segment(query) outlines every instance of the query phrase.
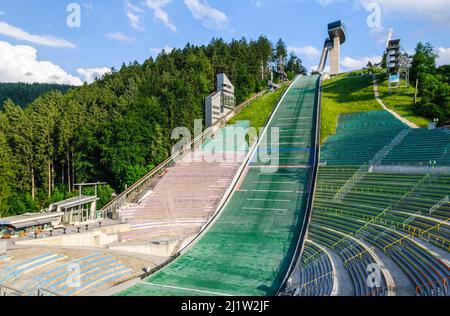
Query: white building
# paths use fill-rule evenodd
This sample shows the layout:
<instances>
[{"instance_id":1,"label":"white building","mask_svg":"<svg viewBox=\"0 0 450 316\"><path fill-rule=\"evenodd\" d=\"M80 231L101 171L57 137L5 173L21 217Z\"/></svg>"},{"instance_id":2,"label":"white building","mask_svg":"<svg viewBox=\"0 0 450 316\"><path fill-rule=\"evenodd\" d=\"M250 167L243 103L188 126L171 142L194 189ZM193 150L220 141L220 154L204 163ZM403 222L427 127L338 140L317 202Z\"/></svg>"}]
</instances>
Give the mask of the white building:
<instances>
[{"instance_id":1,"label":"white building","mask_svg":"<svg viewBox=\"0 0 450 316\"><path fill-rule=\"evenodd\" d=\"M219 73L221 74L217 74L216 82L216 91L210 95L205 99L205 123L206 127L209 127L216 123L219 119L226 115L235 108L236 104L236 100L234 94L234 86L228 78L224 73Z\"/></svg>"}]
</instances>

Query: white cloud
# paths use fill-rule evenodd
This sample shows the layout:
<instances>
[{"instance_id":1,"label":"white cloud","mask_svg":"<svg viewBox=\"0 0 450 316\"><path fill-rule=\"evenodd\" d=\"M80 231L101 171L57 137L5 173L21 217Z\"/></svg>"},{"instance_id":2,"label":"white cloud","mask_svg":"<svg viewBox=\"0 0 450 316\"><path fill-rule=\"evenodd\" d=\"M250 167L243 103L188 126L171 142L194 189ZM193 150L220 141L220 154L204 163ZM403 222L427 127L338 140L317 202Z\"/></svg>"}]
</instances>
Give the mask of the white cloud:
<instances>
[{"instance_id":1,"label":"white cloud","mask_svg":"<svg viewBox=\"0 0 450 316\"><path fill-rule=\"evenodd\" d=\"M76 85L81 85L82 81L78 77L70 75L60 67L48 61L39 61L37 58L37 50L31 46L23 45L13 45L4 41L0 41L0 82L22 82L31 83L35 82L46 83L52 83Z\"/></svg>"},{"instance_id":2,"label":"white cloud","mask_svg":"<svg viewBox=\"0 0 450 316\"><path fill-rule=\"evenodd\" d=\"M84 77L84 81L88 83L92 83L93 82L97 79L101 79L104 74L111 73L111 69L106 67L101 67L103 68L79 68L78 67L77 72Z\"/></svg>"},{"instance_id":3,"label":"white cloud","mask_svg":"<svg viewBox=\"0 0 450 316\"><path fill-rule=\"evenodd\" d=\"M125 1L125 5L127 9L133 12L140 13L144 13L145 11L144 9L126 0Z\"/></svg>"},{"instance_id":4,"label":"white cloud","mask_svg":"<svg viewBox=\"0 0 450 316\"><path fill-rule=\"evenodd\" d=\"M155 19L160 21L164 23L168 28L174 32L177 32L177 29L175 25L171 22L167 12L163 10L163 6L164 7L169 4L173 0L146 0L145 5L149 8L153 10Z\"/></svg>"},{"instance_id":5,"label":"white cloud","mask_svg":"<svg viewBox=\"0 0 450 316\"><path fill-rule=\"evenodd\" d=\"M438 53L439 57L437 63L439 66L444 65L450 64L450 48L445 48L442 47L438 48Z\"/></svg>"},{"instance_id":6,"label":"white cloud","mask_svg":"<svg viewBox=\"0 0 450 316\"><path fill-rule=\"evenodd\" d=\"M328 5L344 1L346 0L318 0L319 4L324 7L324 6L328 6Z\"/></svg>"},{"instance_id":7,"label":"white cloud","mask_svg":"<svg viewBox=\"0 0 450 316\"><path fill-rule=\"evenodd\" d=\"M226 14L214 8L210 7L206 0L185 0L184 2L187 7L190 11L195 19L201 21L203 26L207 28L215 30L218 29L224 29L228 28L229 24L229 20Z\"/></svg>"},{"instance_id":8,"label":"white cloud","mask_svg":"<svg viewBox=\"0 0 450 316\"><path fill-rule=\"evenodd\" d=\"M359 8L363 7L364 9L370 4L376 3L380 5L383 13L395 14L398 17L404 17L409 19L422 20L426 20L430 19L435 22L443 22L450 25L450 6L448 0L315 0L323 7L337 3L352 2ZM302 2L307 0L297 0L297 2Z\"/></svg>"},{"instance_id":9,"label":"white cloud","mask_svg":"<svg viewBox=\"0 0 450 316\"><path fill-rule=\"evenodd\" d=\"M430 19L436 22L444 22L450 25L450 6L448 0L354 0L359 4L365 7L371 3L378 3L381 7L383 12L403 15L403 17L415 19Z\"/></svg>"},{"instance_id":10,"label":"white cloud","mask_svg":"<svg viewBox=\"0 0 450 316\"><path fill-rule=\"evenodd\" d=\"M150 49L152 56L156 56L155 57L163 51L167 52L165 53L171 53L174 48L167 45L166 45L162 48L152 48Z\"/></svg>"},{"instance_id":11,"label":"white cloud","mask_svg":"<svg viewBox=\"0 0 450 316\"><path fill-rule=\"evenodd\" d=\"M142 19L140 15L141 14L145 12L146 11L142 8L134 4L127 0L124 1L124 2L126 10L126 15L132 27L140 31L144 31L145 29L142 24Z\"/></svg>"},{"instance_id":12,"label":"white cloud","mask_svg":"<svg viewBox=\"0 0 450 316\"><path fill-rule=\"evenodd\" d=\"M342 61L341 59L341 64L343 67L345 71L358 70L363 68L366 67L369 61L373 64L381 62L382 58L381 56L362 57L357 59L352 58L347 56Z\"/></svg>"},{"instance_id":13,"label":"white cloud","mask_svg":"<svg viewBox=\"0 0 450 316\"><path fill-rule=\"evenodd\" d=\"M296 55L301 58L303 58L303 56L305 56L310 59L312 59L320 57L321 54L319 50L316 48L312 46L310 46L306 45L308 46L296 47L290 46L288 47L288 51L291 51Z\"/></svg>"},{"instance_id":14,"label":"white cloud","mask_svg":"<svg viewBox=\"0 0 450 316\"><path fill-rule=\"evenodd\" d=\"M107 38L117 40L119 41L130 42L134 41L135 39L134 37L128 36L124 34L121 32L113 32L115 33L110 33L106 35Z\"/></svg>"},{"instance_id":15,"label":"white cloud","mask_svg":"<svg viewBox=\"0 0 450 316\"><path fill-rule=\"evenodd\" d=\"M46 35L37 35L31 34L19 28L4 22L0 22L0 35L8 36L17 40L24 41L36 44L53 47L58 47L73 48L76 46L70 42L63 39Z\"/></svg>"},{"instance_id":16,"label":"white cloud","mask_svg":"<svg viewBox=\"0 0 450 316\"><path fill-rule=\"evenodd\" d=\"M144 30L144 27L142 26L141 17L129 11L126 14L129 20L131 26L134 28L138 30Z\"/></svg>"}]
</instances>

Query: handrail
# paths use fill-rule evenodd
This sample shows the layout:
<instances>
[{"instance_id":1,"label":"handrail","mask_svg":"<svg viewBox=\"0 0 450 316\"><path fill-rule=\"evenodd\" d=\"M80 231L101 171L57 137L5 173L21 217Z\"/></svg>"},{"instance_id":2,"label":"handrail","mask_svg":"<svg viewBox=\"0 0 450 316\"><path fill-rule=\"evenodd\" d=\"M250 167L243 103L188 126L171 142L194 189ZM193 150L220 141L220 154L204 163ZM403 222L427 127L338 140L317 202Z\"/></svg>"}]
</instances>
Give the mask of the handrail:
<instances>
[{"instance_id":1,"label":"handrail","mask_svg":"<svg viewBox=\"0 0 450 316\"><path fill-rule=\"evenodd\" d=\"M266 89L253 96L222 117L214 124L210 127L206 129L198 136L188 144L183 145L182 148L177 151L148 173L113 199L100 209L100 212L108 214L112 214L122 207L131 200L136 199L132 195L136 195L143 185L147 185L149 180L152 180L155 176L160 174L173 165L177 159L183 157L194 149L196 144L200 141L200 144L217 128L223 127L230 118L233 117L239 113L252 102L265 94L268 90Z\"/></svg>"},{"instance_id":2,"label":"handrail","mask_svg":"<svg viewBox=\"0 0 450 316\"><path fill-rule=\"evenodd\" d=\"M6 296L6 293L8 293L1 289L3 288L6 289L8 291L17 294L14 296L25 296L25 292L23 292L23 291L5 284L1 283L0 284L0 296Z\"/></svg>"},{"instance_id":3,"label":"handrail","mask_svg":"<svg viewBox=\"0 0 450 316\"><path fill-rule=\"evenodd\" d=\"M316 190L318 174L318 167L320 159L320 133L321 111L321 99L322 81L323 77L321 74L318 79L318 86L315 103L317 107L316 112L315 150L313 155L312 166L313 171L310 177L308 185L309 192L306 207L306 213L304 217L301 229L294 254L286 274L277 292L277 296L280 296L287 286L287 282L294 272L296 268L300 263L301 257L306 239L306 235L311 221L311 217Z\"/></svg>"},{"instance_id":4,"label":"handrail","mask_svg":"<svg viewBox=\"0 0 450 316\"><path fill-rule=\"evenodd\" d=\"M402 241L406 239L408 239L409 240L414 238L415 237L414 233L410 233L387 245L383 248L383 250L385 253L387 249L399 243L401 244ZM422 231L422 235L428 233L433 230L438 229L443 225L448 222L450 221L450 218L448 218L441 223L440 223L426 230ZM449 248L450 250L450 246L449 244Z\"/></svg>"}]
</instances>

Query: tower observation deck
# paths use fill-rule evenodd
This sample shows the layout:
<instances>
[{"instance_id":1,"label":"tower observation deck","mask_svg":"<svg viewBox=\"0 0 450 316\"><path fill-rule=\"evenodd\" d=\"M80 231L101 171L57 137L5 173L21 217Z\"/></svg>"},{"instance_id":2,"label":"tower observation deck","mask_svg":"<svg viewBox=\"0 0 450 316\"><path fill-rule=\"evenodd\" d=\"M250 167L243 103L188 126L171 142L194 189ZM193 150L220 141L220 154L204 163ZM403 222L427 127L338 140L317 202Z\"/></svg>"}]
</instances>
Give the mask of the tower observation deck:
<instances>
[{"instance_id":1,"label":"tower observation deck","mask_svg":"<svg viewBox=\"0 0 450 316\"><path fill-rule=\"evenodd\" d=\"M324 71L327 60L328 54L330 54L330 74L333 75L340 73L340 46L346 42L346 37L345 24L340 20L328 24L328 31L329 37L325 41L323 50L319 66L316 73L321 73Z\"/></svg>"}]
</instances>

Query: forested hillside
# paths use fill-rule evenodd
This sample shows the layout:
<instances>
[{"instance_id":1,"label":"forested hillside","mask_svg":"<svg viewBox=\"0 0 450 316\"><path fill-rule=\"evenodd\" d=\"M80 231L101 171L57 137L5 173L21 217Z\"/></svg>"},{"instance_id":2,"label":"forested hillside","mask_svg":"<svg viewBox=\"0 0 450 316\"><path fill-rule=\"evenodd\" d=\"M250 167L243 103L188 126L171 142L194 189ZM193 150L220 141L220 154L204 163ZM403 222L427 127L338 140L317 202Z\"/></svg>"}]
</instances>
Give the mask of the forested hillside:
<instances>
[{"instance_id":1,"label":"forested hillside","mask_svg":"<svg viewBox=\"0 0 450 316\"><path fill-rule=\"evenodd\" d=\"M433 47L431 43L418 43L416 47L412 62L411 76L412 82L418 81L419 93L420 101L414 107L414 112L418 115L425 117L431 120L438 119L438 126L450 125L450 65L444 65L436 67L438 55Z\"/></svg>"},{"instance_id":2,"label":"forested hillside","mask_svg":"<svg viewBox=\"0 0 450 316\"><path fill-rule=\"evenodd\" d=\"M169 53L162 52L154 61L151 57L142 64L134 63L124 66L92 84L72 89L65 94L55 91L40 96L24 109L10 101L6 101L0 115L0 216L38 209L57 199L67 197L73 189L73 183L85 181L107 181L115 191L122 191L125 186L133 183L152 168L169 156L172 143L170 136L173 128L183 126L193 129L193 120L204 118L203 99L214 90L215 73L222 71L226 73L235 85L237 101L241 102L253 93L265 88L270 74L269 67L283 66L290 76L304 71L300 60L293 56L288 60L284 43L280 40L275 47L263 36L256 41L234 40L230 44L216 38L207 46L186 45L185 49L176 49ZM110 187L102 188L105 195L111 194Z\"/></svg>"},{"instance_id":3,"label":"forested hillside","mask_svg":"<svg viewBox=\"0 0 450 316\"><path fill-rule=\"evenodd\" d=\"M55 90L60 91L64 93L68 91L73 86L54 84L47 84L35 83L31 84L23 83L0 83L0 108L7 99L11 99L14 103L23 107L35 100L39 96L50 91Z\"/></svg>"}]
</instances>

